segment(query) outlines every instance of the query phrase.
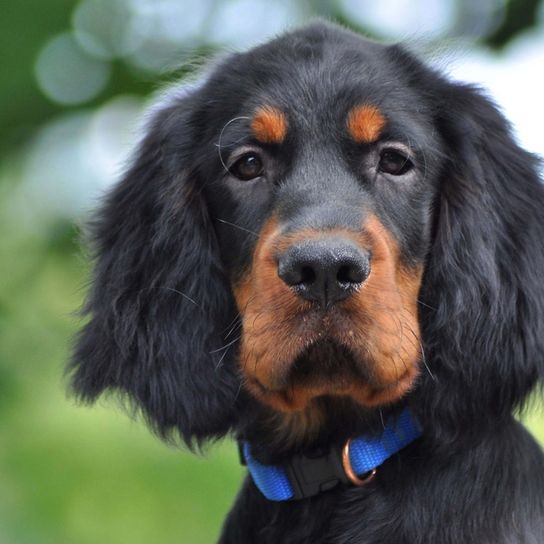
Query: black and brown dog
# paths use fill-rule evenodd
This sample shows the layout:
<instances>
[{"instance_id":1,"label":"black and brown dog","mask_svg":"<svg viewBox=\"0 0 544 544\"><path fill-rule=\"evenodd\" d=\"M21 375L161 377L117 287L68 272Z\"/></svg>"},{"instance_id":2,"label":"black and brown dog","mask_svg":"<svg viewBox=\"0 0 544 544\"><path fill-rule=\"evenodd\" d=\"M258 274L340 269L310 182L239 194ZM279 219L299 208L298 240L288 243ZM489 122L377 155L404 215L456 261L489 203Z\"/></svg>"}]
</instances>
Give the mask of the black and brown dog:
<instances>
[{"instance_id":1,"label":"black and brown dog","mask_svg":"<svg viewBox=\"0 0 544 544\"><path fill-rule=\"evenodd\" d=\"M544 543L544 458L536 442L512 416L544 374L544 194L535 158L518 147L503 116L477 88L451 82L400 47L375 44L337 26L317 22L241 54L232 54L213 68L200 84L171 92L155 111L128 172L106 198L92 229L96 253L94 281L86 309L90 319L79 336L71 365L74 389L83 401L93 401L104 391L120 391L138 407L162 438L180 437L191 446L231 433L251 449L251 459L261 467L284 469L296 491L284 501L266 499L249 476L224 526L222 541L239 543L536 544ZM408 409L422 436L397 449L369 475L355 474L348 458L342 457L344 475L338 471L338 457L350 440L362 435L380 443L383 429ZM316 472L316 490L299 483L293 459Z\"/></svg>"}]
</instances>

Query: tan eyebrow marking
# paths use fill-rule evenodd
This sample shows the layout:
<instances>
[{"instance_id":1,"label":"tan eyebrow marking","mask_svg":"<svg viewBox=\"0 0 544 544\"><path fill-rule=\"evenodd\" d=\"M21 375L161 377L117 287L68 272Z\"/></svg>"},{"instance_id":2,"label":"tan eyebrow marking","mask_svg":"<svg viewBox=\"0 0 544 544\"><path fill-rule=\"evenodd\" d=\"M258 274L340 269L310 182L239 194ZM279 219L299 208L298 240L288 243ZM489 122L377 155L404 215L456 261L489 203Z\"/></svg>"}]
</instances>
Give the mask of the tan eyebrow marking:
<instances>
[{"instance_id":1,"label":"tan eyebrow marking","mask_svg":"<svg viewBox=\"0 0 544 544\"><path fill-rule=\"evenodd\" d=\"M384 116L376 106L369 104L362 104L351 109L347 118L347 128L350 135L357 143L372 143L376 141L386 123Z\"/></svg>"},{"instance_id":2,"label":"tan eyebrow marking","mask_svg":"<svg viewBox=\"0 0 544 544\"><path fill-rule=\"evenodd\" d=\"M264 106L257 110L251 122L251 128L256 138L263 143L272 143L277 144L282 143L286 136L288 124L285 114L275 108L268 106Z\"/></svg>"}]
</instances>

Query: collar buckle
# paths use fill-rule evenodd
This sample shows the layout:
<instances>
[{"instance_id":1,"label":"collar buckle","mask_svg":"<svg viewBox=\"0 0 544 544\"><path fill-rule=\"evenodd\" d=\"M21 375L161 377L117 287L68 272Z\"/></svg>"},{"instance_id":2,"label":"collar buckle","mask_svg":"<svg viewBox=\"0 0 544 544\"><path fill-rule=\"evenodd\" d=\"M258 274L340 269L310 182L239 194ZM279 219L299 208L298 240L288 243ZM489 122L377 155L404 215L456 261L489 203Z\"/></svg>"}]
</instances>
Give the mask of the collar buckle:
<instances>
[{"instance_id":1,"label":"collar buckle","mask_svg":"<svg viewBox=\"0 0 544 544\"><path fill-rule=\"evenodd\" d=\"M345 471L341 453L339 449L332 447L325 453L319 452L314 455L302 454L297 454L292 457L285 467L288 477L293 489L294 494L292 498L295 500L310 497L331 489L335 487L340 483L348 484L350 480Z\"/></svg>"}]
</instances>

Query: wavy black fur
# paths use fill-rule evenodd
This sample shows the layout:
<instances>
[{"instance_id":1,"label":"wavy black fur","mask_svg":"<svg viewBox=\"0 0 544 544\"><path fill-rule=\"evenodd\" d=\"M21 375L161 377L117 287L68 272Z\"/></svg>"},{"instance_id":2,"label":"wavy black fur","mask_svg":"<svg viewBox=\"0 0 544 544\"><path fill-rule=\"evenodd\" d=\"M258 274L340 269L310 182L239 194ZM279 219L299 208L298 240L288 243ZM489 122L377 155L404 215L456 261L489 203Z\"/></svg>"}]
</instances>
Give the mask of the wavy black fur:
<instances>
[{"instance_id":1,"label":"wavy black fur","mask_svg":"<svg viewBox=\"0 0 544 544\"><path fill-rule=\"evenodd\" d=\"M425 238L406 231L403 242L409 257L424 259L425 267L419 315L426 366L415 389L405 399L423 425L425 437L384 464L373 483L365 488L340 488L300 502L271 503L247 480L224 527L222 542L413 544L421 543L540 544L544 541L544 460L538 445L512 416L542 378L544 343L544 197L536 158L518 147L502 114L477 88L451 82L399 47L373 44L335 26L317 22L246 53L230 56L216 67L199 87L170 94L155 112L130 169L106 199L91 229L96 256L93 286L85 310L90 319L79 335L71 366L74 390L82 400L93 401L104 391L121 392L135 404L164 439L178 435L189 445L232 432L254 442L263 460L276 461L296 451L379 428L379 411L364 411L347 402L327 405L327 423L318 436L298 443L289 443L274 424L274 414L250 398L241 386L236 357L237 322L230 284L247 264L260 222L270 211L270 201L253 200L249 211L240 208L218 181L222 172L216 145L224 127L255 104L258 97L281 93L288 105L302 86L318 110L332 107L319 95L340 82L377 89L383 81L394 82L387 98L422 130L413 134L428 139L425 202L398 213L420 214L420 222L430 224ZM336 77L312 80L316 64Z\"/></svg>"}]
</instances>

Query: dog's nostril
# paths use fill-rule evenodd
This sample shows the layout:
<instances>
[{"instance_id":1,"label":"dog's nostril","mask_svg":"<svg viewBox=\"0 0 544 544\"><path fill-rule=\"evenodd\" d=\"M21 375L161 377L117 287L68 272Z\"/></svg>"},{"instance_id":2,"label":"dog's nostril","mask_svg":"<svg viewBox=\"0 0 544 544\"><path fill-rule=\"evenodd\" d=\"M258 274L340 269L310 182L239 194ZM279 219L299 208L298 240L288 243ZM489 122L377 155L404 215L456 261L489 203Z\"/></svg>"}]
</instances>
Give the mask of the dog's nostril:
<instances>
[{"instance_id":1,"label":"dog's nostril","mask_svg":"<svg viewBox=\"0 0 544 544\"><path fill-rule=\"evenodd\" d=\"M345 265L340 267L337 273L337 282L345 284L352 283L354 282L352 278L352 271L350 266L349 265Z\"/></svg>"},{"instance_id":2,"label":"dog's nostril","mask_svg":"<svg viewBox=\"0 0 544 544\"><path fill-rule=\"evenodd\" d=\"M356 285L362 283L366 279L368 275L367 268L360 264L352 263L354 264L350 264L342 265L338 270L336 278L339 283L347 286L352 285Z\"/></svg>"},{"instance_id":3,"label":"dog's nostril","mask_svg":"<svg viewBox=\"0 0 544 544\"><path fill-rule=\"evenodd\" d=\"M310 285L316 281L316 274L314 269L310 266L303 266L300 271L300 284Z\"/></svg>"}]
</instances>

